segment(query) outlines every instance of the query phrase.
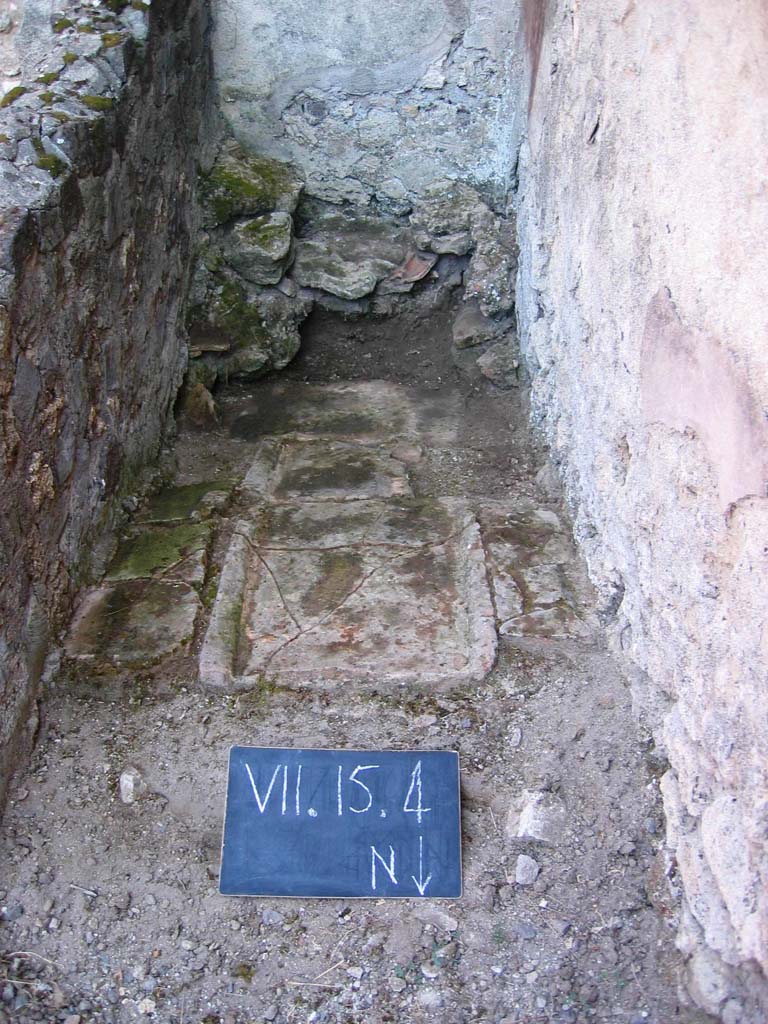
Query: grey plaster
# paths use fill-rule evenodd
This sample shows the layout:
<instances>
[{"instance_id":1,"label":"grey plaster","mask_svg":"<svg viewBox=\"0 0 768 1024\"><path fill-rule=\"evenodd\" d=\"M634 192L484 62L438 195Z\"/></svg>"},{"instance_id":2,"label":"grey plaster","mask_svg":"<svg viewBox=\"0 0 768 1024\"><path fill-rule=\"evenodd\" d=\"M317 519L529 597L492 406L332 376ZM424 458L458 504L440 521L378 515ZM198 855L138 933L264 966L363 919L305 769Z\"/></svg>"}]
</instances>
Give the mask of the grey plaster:
<instances>
[{"instance_id":1,"label":"grey plaster","mask_svg":"<svg viewBox=\"0 0 768 1024\"><path fill-rule=\"evenodd\" d=\"M384 5L369 1L346 8L331 1L216 0L214 48L216 75L224 112L238 138L255 149L287 159L304 169L308 193L335 202L350 200L362 205L373 199L406 210L412 199L439 178L470 179L501 203L515 150L511 111L522 61L519 52L519 4L493 5L484 0L438 0L417 6L400 0Z\"/></svg>"}]
</instances>

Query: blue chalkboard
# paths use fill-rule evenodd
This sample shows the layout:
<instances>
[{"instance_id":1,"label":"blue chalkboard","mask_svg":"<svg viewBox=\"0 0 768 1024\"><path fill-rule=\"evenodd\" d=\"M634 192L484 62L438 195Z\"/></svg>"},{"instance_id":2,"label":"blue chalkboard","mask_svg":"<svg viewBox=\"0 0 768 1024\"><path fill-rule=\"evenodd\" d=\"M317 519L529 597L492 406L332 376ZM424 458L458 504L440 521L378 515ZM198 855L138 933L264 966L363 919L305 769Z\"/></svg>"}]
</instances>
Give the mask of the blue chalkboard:
<instances>
[{"instance_id":1,"label":"blue chalkboard","mask_svg":"<svg viewBox=\"0 0 768 1024\"><path fill-rule=\"evenodd\" d=\"M458 753L442 751L378 751L233 747L230 756L219 892L226 895L305 897L378 898L382 897L457 898L461 895L461 857Z\"/></svg>"}]
</instances>

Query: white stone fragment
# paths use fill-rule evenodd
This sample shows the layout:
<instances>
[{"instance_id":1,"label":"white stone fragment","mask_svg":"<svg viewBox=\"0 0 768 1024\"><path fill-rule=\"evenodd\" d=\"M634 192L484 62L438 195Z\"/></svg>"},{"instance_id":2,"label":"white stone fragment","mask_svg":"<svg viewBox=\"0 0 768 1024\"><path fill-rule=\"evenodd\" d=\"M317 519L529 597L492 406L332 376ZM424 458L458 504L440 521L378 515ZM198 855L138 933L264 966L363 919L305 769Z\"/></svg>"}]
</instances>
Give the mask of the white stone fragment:
<instances>
[{"instance_id":1,"label":"white stone fragment","mask_svg":"<svg viewBox=\"0 0 768 1024\"><path fill-rule=\"evenodd\" d=\"M147 787L138 769L134 767L128 767L121 772L119 779L119 795L121 802L129 805L134 803L146 792Z\"/></svg>"}]
</instances>

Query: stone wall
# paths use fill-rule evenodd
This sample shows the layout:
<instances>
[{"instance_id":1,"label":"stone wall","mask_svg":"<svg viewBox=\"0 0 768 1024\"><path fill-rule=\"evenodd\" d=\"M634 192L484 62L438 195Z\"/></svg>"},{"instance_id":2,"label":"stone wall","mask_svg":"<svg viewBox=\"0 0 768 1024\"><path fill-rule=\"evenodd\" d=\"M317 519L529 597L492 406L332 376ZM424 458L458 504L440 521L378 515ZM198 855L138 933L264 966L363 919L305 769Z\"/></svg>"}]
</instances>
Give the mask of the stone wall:
<instances>
[{"instance_id":1,"label":"stone wall","mask_svg":"<svg viewBox=\"0 0 768 1024\"><path fill-rule=\"evenodd\" d=\"M208 137L214 112L209 99L208 15L204 0L154 0L150 8L115 0L99 7L67 5L63 11L42 0L14 6L2 47L5 59L15 43L19 63L4 80L11 88L0 103L0 455L0 805L10 773L33 738L41 674L49 643L67 619L76 590L99 563L126 496L136 493L172 425L172 407L186 364L186 343L177 323L187 287L196 220L192 203L199 140ZM43 34L44 46L28 47L23 40Z\"/></svg>"},{"instance_id":2,"label":"stone wall","mask_svg":"<svg viewBox=\"0 0 768 1024\"><path fill-rule=\"evenodd\" d=\"M516 44L519 1L499 5L492 0L436 0L422 5L397 0L384 4L371 0L343 6L331 0L216 0L214 50L217 82L225 115L241 143L303 168L308 194L331 201L366 205L373 197L396 212L437 179L458 179L480 186L490 198L504 199L514 151L512 139L520 49Z\"/></svg>"},{"instance_id":3,"label":"stone wall","mask_svg":"<svg viewBox=\"0 0 768 1024\"><path fill-rule=\"evenodd\" d=\"M768 728L766 581L768 577L768 348L766 344L768 200L765 184L765 151L768 144L768 14L759 0L724 5L712 0L646 5L627 0L558 4L526 0L529 124L520 159L518 316L524 353L533 378L533 408L566 483L580 538L617 640L637 667L637 706L670 761L662 781L670 844L686 901L678 939L688 959L688 988L698 1003L730 1024L763 1020L768 1016L764 971L768 970Z\"/></svg>"}]
</instances>

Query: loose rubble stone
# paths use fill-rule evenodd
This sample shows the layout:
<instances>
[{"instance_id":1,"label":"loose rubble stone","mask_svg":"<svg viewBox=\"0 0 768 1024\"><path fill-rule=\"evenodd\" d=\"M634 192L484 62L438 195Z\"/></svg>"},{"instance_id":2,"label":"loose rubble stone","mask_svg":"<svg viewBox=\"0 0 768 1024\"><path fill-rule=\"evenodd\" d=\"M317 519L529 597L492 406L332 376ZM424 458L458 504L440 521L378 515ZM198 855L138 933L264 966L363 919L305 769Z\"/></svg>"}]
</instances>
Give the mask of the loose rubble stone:
<instances>
[{"instance_id":1,"label":"loose rubble stone","mask_svg":"<svg viewBox=\"0 0 768 1024\"><path fill-rule=\"evenodd\" d=\"M212 353L218 345L223 353L217 357L207 355L205 363L213 369L213 379L254 379L273 369L282 369L293 359L300 347L299 325L311 308L311 304L298 298L292 299L276 289L258 288L228 278L213 278L208 297L190 310L190 342L193 351Z\"/></svg>"},{"instance_id":2,"label":"loose rubble stone","mask_svg":"<svg viewBox=\"0 0 768 1024\"><path fill-rule=\"evenodd\" d=\"M394 269L394 264L384 264L369 259L359 262L352 262L333 252L329 252L324 243L311 240L298 242L293 275L297 283L303 287L316 288L330 293L344 299L353 300L361 298L373 292L379 280Z\"/></svg>"},{"instance_id":3,"label":"loose rubble stone","mask_svg":"<svg viewBox=\"0 0 768 1024\"><path fill-rule=\"evenodd\" d=\"M475 247L465 279L466 297L476 299L483 314L490 317L503 316L512 312L515 300L515 278L517 263L516 247L513 223L503 222L484 207L473 220L473 235Z\"/></svg>"},{"instance_id":4,"label":"loose rubble stone","mask_svg":"<svg viewBox=\"0 0 768 1024\"><path fill-rule=\"evenodd\" d=\"M540 867L536 860L525 854L522 854L517 857L515 871L515 880L518 885L527 886L532 885L538 877L540 872Z\"/></svg>"},{"instance_id":5,"label":"loose rubble stone","mask_svg":"<svg viewBox=\"0 0 768 1024\"><path fill-rule=\"evenodd\" d=\"M566 809L561 799L554 794L538 791L524 790L510 810L505 827L506 834L509 840L529 839L555 845L562 841L566 822Z\"/></svg>"},{"instance_id":6,"label":"loose rubble stone","mask_svg":"<svg viewBox=\"0 0 768 1024\"><path fill-rule=\"evenodd\" d=\"M416 240L422 247L441 254L450 253L465 255L473 245L472 233L474 220L483 206L482 200L473 189L458 182L443 181L433 184L416 204L410 218Z\"/></svg>"},{"instance_id":7,"label":"loose rubble stone","mask_svg":"<svg viewBox=\"0 0 768 1024\"><path fill-rule=\"evenodd\" d=\"M293 167L268 157L250 153L234 142L229 141L224 146L209 174L201 177L200 188L205 207L214 226L224 224L239 217L251 217L281 211L291 214L295 211L304 183Z\"/></svg>"},{"instance_id":8,"label":"loose rubble stone","mask_svg":"<svg viewBox=\"0 0 768 1024\"><path fill-rule=\"evenodd\" d=\"M483 314L476 299L463 304L454 321L452 329L454 344L458 349L462 349L479 345L495 340L507 333L513 326L513 321L509 318L499 320L493 319Z\"/></svg>"},{"instance_id":9,"label":"loose rubble stone","mask_svg":"<svg viewBox=\"0 0 768 1024\"><path fill-rule=\"evenodd\" d=\"M229 237L226 254L227 261L244 279L258 285L272 285L278 283L290 263L292 252L293 222L290 214L280 211L236 223Z\"/></svg>"},{"instance_id":10,"label":"loose rubble stone","mask_svg":"<svg viewBox=\"0 0 768 1024\"><path fill-rule=\"evenodd\" d=\"M482 374L498 387L505 390L520 386L520 367L517 349L511 337L508 336L490 347L476 362Z\"/></svg>"}]
</instances>

